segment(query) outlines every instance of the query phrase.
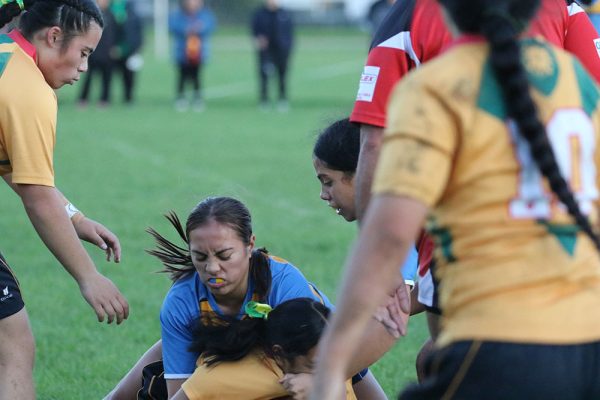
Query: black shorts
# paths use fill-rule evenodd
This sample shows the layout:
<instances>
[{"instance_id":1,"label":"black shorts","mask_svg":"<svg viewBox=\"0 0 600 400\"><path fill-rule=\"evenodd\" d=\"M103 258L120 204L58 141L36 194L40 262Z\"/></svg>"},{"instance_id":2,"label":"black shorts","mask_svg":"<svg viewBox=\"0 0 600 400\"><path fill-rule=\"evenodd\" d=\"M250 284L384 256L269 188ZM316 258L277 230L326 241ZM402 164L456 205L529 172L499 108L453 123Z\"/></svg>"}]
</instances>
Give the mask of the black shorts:
<instances>
[{"instance_id":1,"label":"black shorts","mask_svg":"<svg viewBox=\"0 0 600 400\"><path fill-rule=\"evenodd\" d=\"M589 400L600 399L600 342L576 345L542 345L499 342L466 341L455 343L434 352L426 361L425 368L428 377L422 384L410 386L399 395L399 400L429 400L433 399L454 400Z\"/></svg>"},{"instance_id":2,"label":"black shorts","mask_svg":"<svg viewBox=\"0 0 600 400\"><path fill-rule=\"evenodd\" d=\"M24 305L18 281L12 271L0 252L0 319L3 319L12 315L23 309Z\"/></svg>"}]
</instances>

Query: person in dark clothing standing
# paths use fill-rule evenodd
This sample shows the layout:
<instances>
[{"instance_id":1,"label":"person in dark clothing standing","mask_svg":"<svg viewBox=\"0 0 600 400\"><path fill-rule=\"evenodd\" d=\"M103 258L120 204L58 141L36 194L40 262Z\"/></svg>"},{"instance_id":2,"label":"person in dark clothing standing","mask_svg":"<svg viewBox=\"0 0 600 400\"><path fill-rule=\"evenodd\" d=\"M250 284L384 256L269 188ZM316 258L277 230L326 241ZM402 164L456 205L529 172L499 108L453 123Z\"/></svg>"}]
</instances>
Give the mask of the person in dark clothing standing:
<instances>
[{"instance_id":1,"label":"person in dark clothing standing","mask_svg":"<svg viewBox=\"0 0 600 400\"><path fill-rule=\"evenodd\" d=\"M113 62L111 54L116 38L116 22L114 16L110 10L110 0L96 0L101 11L104 22L104 30L101 39L94 52L90 55L88 63L89 73L85 75L84 82L79 98L79 104L84 107L87 106L90 91L92 76L99 74L101 77L101 92L99 105L102 107L108 106L110 102L110 90L112 74Z\"/></svg>"},{"instance_id":2,"label":"person in dark clothing standing","mask_svg":"<svg viewBox=\"0 0 600 400\"><path fill-rule=\"evenodd\" d=\"M143 42L143 28L142 21L136 11L133 3L128 0L113 0L111 8L116 20L116 29L115 46L113 50L113 55L115 64L114 67L122 75L123 87L123 99L126 104L131 104L133 101L133 95L135 80L135 73L140 70L143 64L143 59L140 53Z\"/></svg>"},{"instance_id":3,"label":"person in dark clothing standing","mask_svg":"<svg viewBox=\"0 0 600 400\"><path fill-rule=\"evenodd\" d=\"M257 50L260 82L260 104L262 108L268 106L268 80L273 71L277 71L279 87L279 96L278 109L285 112L289 107L288 102L286 82L289 58L293 44L293 24L291 16L286 10L280 7L277 0L266 0L264 5L255 11L252 21L252 32Z\"/></svg>"}]
</instances>

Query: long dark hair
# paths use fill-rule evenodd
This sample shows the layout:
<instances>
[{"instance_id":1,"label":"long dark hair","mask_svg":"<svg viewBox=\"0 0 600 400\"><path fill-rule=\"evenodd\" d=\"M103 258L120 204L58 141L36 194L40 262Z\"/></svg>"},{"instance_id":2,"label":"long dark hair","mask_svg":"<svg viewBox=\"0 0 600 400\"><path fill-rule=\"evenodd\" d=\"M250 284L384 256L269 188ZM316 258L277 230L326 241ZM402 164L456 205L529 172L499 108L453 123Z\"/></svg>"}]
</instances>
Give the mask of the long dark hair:
<instances>
[{"instance_id":1,"label":"long dark hair","mask_svg":"<svg viewBox=\"0 0 600 400\"><path fill-rule=\"evenodd\" d=\"M320 303L309 298L296 298L280 304L271 311L266 319L256 318L244 318L240 320L231 320L229 325L206 325L198 320L193 330L193 343L189 350L198 353L202 354L205 364L209 366L225 361L235 361L242 358L255 348L260 348L271 358L278 358L291 361L298 356L307 354L318 342L320 337L326 326L326 321L330 313L329 309ZM273 348L277 344L282 351L273 354Z\"/></svg>"},{"instance_id":2,"label":"long dark hair","mask_svg":"<svg viewBox=\"0 0 600 400\"><path fill-rule=\"evenodd\" d=\"M520 45L517 39L518 34L525 28L537 10L540 0L525 1L521 0L438 0L448 12L460 31L484 35L490 45L490 62L501 88L508 114L515 122L521 135L527 140L533 158L556 196L566 207L568 211L582 231L586 233L600 251L600 240L594 232L588 219L581 211L566 181L562 176L544 127L538 116L537 109L529 90L529 81L521 59Z\"/></svg>"},{"instance_id":3,"label":"long dark hair","mask_svg":"<svg viewBox=\"0 0 600 400\"><path fill-rule=\"evenodd\" d=\"M24 10L21 9L19 3L13 1L3 5L0 8L0 27L2 27L11 21L17 16L24 12L19 21L19 29L25 38L31 40L33 34L41 29L54 26L60 27L65 36L65 40L62 46L66 46L72 37L87 32L92 21L96 23L103 29L104 23L101 13L94 0L23 0Z\"/></svg>"},{"instance_id":4,"label":"long dark hair","mask_svg":"<svg viewBox=\"0 0 600 400\"><path fill-rule=\"evenodd\" d=\"M175 281L194 272L195 270L189 250L189 238L190 232L212 221L225 225L233 229L245 245L249 245L253 233L251 215L246 206L238 200L228 197L208 197L195 206L188 217L184 229L176 213L171 212L165 216L175 229L186 245L185 247L177 245L167 239L152 228L145 230L154 237L156 242L156 249L146 251L156 257L162 262L165 268L162 272L169 273L171 279ZM271 275L267 249L261 248L253 251L250 258L250 274L255 286L255 292L263 302L271 286Z\"/></svg>"},{"instance_id":5,"label":"long dark hair","mask_svg":"<svg viewBox=\"0 0 600 400\"><path fill-rule=\"evenodd\" d=\"M360 149L360 129L358 125L350 122L348 118L344 118L334 122L322 131L317 138L313 150L313 156L325 163L328 168L350 174L354 174L357 168L358 160Z\"/></svg>"}]
</instances>

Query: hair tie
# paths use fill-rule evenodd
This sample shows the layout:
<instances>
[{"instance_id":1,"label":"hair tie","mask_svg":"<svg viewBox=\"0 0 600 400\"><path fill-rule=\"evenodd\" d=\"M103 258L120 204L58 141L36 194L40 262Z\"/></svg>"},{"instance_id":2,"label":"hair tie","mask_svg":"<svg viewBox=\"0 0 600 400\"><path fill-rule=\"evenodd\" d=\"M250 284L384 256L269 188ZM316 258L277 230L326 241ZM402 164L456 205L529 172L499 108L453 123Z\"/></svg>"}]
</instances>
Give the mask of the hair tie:
<instances>
[{"instance_id":1,"label":"hair tie","mask_svg":"<svg viewBox=\"0 0 600 400\"><path fill-rule=\"evenodd\" d=\"M245 312L250 318L254 318L267 319L268 315L272 310L272 308L270 305L253 301L251 301L246 304L245 308Z\"/></svg>"},{"instance_id":2,"label":"hair tie","mask_svg":"<svg viewBox=\"0 0 600 400\"><path fill-rule=\"evenodd\" d=\"M16 2L21 10L22 11L26 10L25 9L25 7L24 0L0 0L0 7L3 6Z\"/></svg>"}]
</instances>

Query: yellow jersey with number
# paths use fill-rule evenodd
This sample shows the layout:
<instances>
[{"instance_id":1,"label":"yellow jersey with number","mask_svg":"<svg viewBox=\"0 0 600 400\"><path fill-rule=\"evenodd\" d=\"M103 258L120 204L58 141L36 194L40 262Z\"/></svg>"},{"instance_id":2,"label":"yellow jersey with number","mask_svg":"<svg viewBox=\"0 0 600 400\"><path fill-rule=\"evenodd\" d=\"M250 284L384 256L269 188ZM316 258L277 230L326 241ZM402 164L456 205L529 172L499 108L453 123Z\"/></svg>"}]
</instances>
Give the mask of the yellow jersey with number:
<instances>
[{"instance_id":1,"label":"yellow jersey with number","mask_svg":"<svg viewBox=\"0 0 600 400\"><path fill-rule=\"evenodd\" d=\"M475 339L556 344L577 343L600 340L600 320L594 316L600 308L600 257L591 240L582 233L552 193L531 157L528 145L508 117L498 82L488 62L488 45L478 37L464 37L443 55L413 73L396 87L389 106L387 128L373 189L376 194L390 194L415 198L431 208L427 229L436 239L437 276L440 280L440 300L445 319L440 344ZM600 94L592 79L573 57L543 41L531 39L522 41L522 59L527 71L533 97L562 173L569 183L582 210L591 217L598 198L598 102Z\"/></svg>"}]
</instances>

